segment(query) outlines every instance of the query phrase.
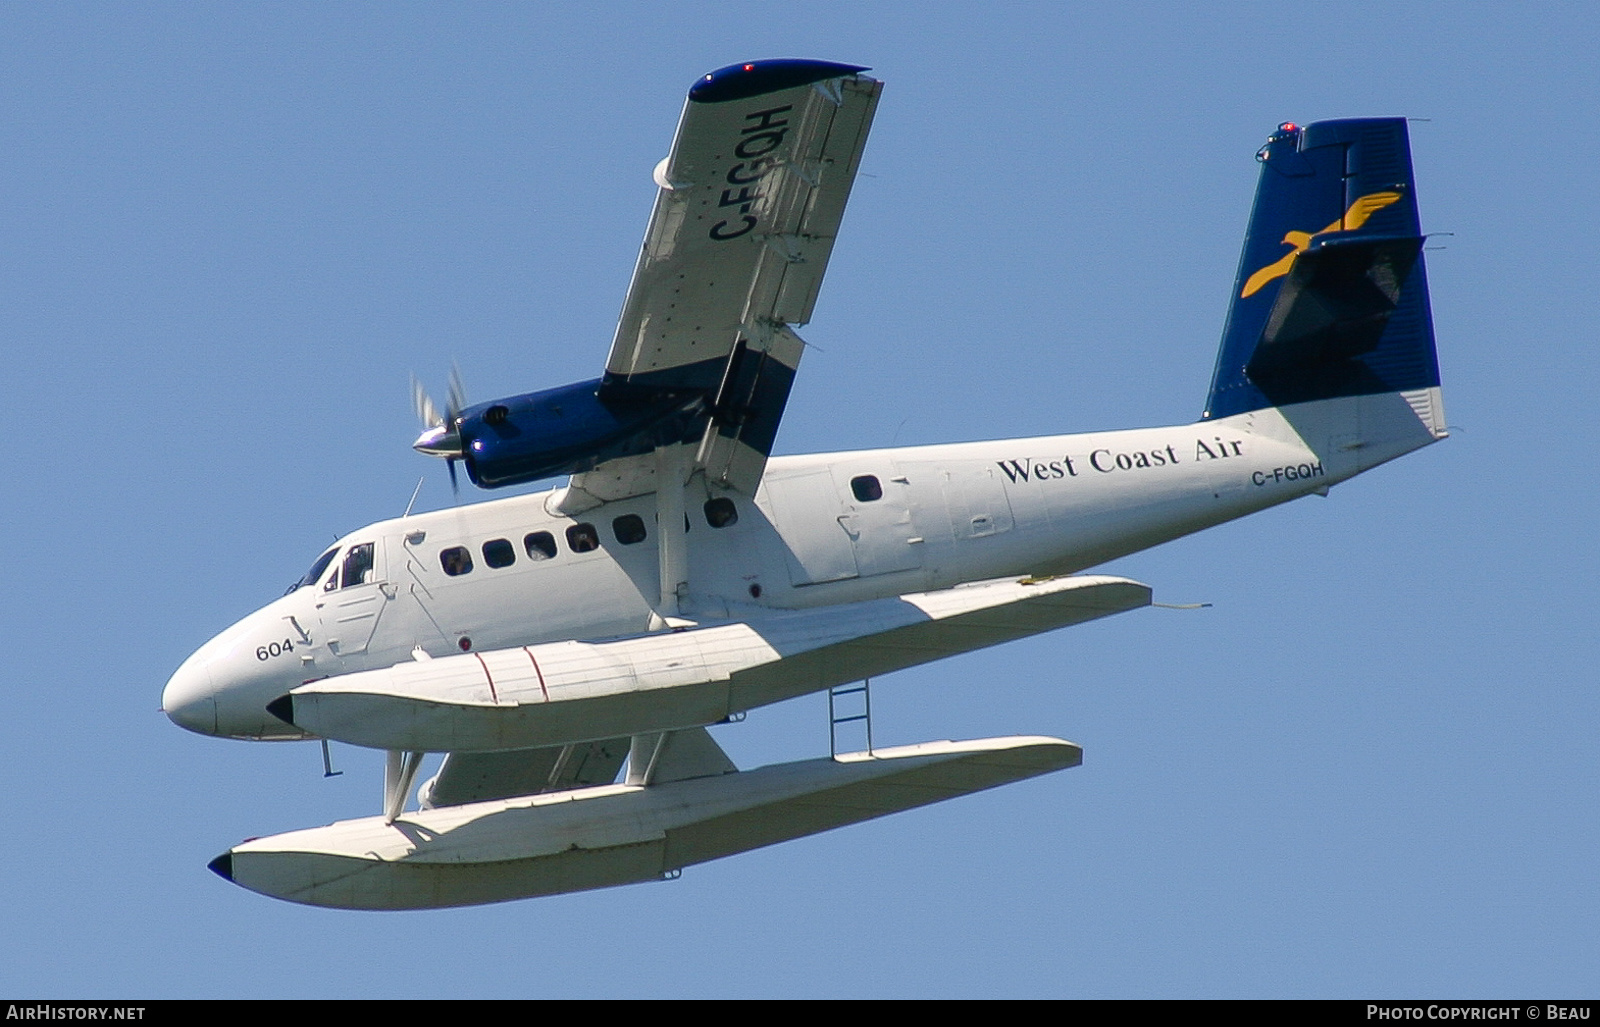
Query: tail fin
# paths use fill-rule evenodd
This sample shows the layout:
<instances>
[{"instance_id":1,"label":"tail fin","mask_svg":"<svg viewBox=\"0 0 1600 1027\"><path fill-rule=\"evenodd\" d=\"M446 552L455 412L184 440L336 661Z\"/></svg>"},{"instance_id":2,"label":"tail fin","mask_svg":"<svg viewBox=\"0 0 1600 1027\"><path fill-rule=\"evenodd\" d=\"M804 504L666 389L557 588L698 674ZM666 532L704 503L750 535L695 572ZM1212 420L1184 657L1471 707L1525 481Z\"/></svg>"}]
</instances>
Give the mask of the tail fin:
<instances>
[{"instance_id":1,"label":"tail fin","mask_svg":"<svg viewBox=\"0 0 1600 1027\"><path fill-rule=\"evenodd\" d=\"M1404 118L1330 120L1301 127L1282 124L1258 153L1260 179L1204 419L1215 419L1258 409L1333 398L1438 388L1439 379L1406 123Z\"/></svg>"}]
</instances>

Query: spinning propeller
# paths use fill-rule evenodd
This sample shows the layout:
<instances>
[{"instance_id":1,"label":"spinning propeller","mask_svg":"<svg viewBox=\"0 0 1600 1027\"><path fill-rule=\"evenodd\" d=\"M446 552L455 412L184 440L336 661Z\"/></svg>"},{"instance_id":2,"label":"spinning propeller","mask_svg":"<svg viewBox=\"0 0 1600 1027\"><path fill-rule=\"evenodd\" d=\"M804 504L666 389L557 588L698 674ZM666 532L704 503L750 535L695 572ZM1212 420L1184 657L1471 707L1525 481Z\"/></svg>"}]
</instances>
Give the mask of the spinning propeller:
<instances>
[{"instance_id":1,"label":"spinning propeller","mask_svg":"<svg viewBox=\"0 0 1600 1027\"><path fill-rule=\"evenodd\" d=\"M452 364L445 408L442 415L414 374L411 380L414 407L424 430L413 444L413 448L422 453L446 459L453 494L460 496L455 462L463 456L462 443L458 430L459 413L467 405L458 365Z\"/></svg>"}]
</instances>

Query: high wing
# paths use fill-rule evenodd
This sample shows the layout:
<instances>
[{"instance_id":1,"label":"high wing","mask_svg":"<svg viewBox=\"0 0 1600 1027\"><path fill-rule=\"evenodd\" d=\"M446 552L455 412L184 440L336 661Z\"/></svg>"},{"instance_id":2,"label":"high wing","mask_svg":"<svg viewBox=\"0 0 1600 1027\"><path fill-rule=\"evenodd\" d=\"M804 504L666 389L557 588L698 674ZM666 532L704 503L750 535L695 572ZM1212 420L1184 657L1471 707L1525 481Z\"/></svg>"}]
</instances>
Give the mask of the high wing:
<instances>
[{"instance_id":1,"label":"high wing","mask_svg":"<svg viewBox=\"0 0 1600 1027\"><path fill-rule=\"evenodd\" d=\"M600 400L666 392L708 397L691 471L703 468L710 482L752 494L759 483L804 346L789 326L808 323L835 240L879 97L882 83L861 75L862 67L809 60L775 60L736 65L708 74L690 90L670 153L655 170L659 192L599 389ZM603 502L653 491L656 462L651 453L614 458L573 476L572 492Z\"/></svg>"}]
</instances>

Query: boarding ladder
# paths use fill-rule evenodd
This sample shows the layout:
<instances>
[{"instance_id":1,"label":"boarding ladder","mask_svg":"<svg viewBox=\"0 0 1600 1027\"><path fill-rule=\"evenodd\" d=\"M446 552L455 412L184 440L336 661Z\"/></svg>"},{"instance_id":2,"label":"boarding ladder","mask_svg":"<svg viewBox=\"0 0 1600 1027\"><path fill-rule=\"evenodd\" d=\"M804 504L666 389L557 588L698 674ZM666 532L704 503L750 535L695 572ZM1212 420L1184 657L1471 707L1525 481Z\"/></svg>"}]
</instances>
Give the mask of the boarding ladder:
<instances>
[{"instance_id":1,"label":"boarding ladder","mask_svg":"<svg viewBox=\"0 0 1600 1027\"><path fill-rule=\"evenodd\" d=\"M830 726L830 756L837 760L840 749L838 741L839 725L860 721L864 726L866 743L865 750L870 756L873 751L870 693L870 679L865 679L859 683L831 687L828 692L828 703ZM852 699L853 696L860 696L859 700ZM847 708L841 712L841 705ZM857 709L861 712L850 712Z\"/></svg>"}]
</instances>

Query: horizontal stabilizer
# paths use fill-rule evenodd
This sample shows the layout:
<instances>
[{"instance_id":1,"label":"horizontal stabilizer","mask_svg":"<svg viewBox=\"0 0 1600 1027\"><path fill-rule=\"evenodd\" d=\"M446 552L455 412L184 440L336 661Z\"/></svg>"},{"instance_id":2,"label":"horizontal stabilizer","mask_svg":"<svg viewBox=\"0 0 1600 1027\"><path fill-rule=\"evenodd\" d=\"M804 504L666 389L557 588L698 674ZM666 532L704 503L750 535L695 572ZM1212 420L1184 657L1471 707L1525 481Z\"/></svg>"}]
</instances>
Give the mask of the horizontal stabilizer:
<instances>
[{"instance_id":1,"label":"horizontal stabilizer","mask_svg":"<svg viewBox=\"0 0 1600 1027\"><path fill-rule=\"evenodd\" d=\"M761 618L601 642L568 641L440 658L308 682L269 705L269 711L314 735L368 748L451 753L531 748L708 725L737 712L1150 604L1150 587L1118 577L1084 576L1037 580L1007 580L800 611L762 612Z\"/></svg>"},{"instance_id":2,"label":"horizontal stabilizer","mask_svg":"<svg viewBox=\"0 0 1600 1027\"><path fill-rule=\"evenodd\" d=\"M615 785L409 813L388 824L379 816L242 842L212 862L211 869L249 890L303 904L352 909L414 909L472 905L661 879L684 867L1078 765L1082 750L1072 743L1048 737L1013 737L961 742L934 742L647 786Z\"/></svg>"}]
</instances>

